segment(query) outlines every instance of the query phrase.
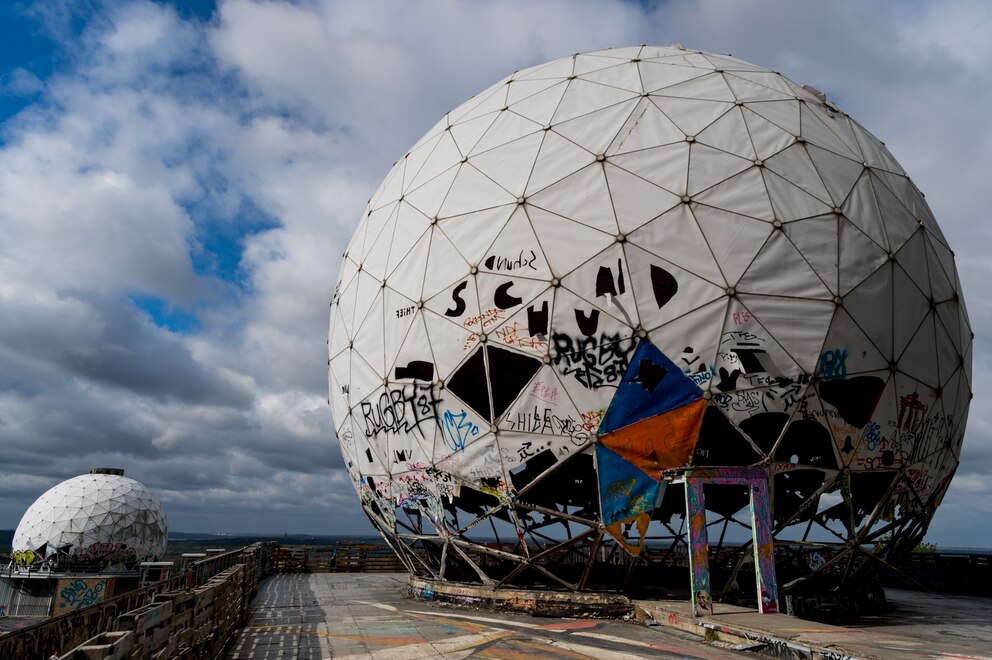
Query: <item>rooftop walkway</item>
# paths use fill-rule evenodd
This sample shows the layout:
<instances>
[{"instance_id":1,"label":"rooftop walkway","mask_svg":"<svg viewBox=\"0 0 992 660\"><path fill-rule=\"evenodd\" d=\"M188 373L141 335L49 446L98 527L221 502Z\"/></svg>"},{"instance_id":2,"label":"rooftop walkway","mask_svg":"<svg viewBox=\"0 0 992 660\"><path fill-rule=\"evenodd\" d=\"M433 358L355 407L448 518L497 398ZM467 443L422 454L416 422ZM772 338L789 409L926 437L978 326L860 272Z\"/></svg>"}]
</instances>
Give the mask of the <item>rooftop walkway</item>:
<instances>
[{"instance_id":1,"label":"rooftop walkway","mask_svg":"<svg viewBox=\"0 0 992 660\"><path fill-rule=\"evenodd\" d=\"M890 589L885 593L896 609L885 616L866 617L856 626L831 626L780 615L760 615L753 611L717 603L715 615L700 619L691 617L687 601L637 601L637 621L537 617L509 612L450 608L424 602L406 595L407 574L322 573L273 575L264 582L252 604L249 622L231 648L228 659L306 658L373 658L377 660L417 658L595 658L599 660L666 657L695 658L787 657L892 659L917 658L992 659L992 598L941 595Z\"/></svg>"}]
</instances>

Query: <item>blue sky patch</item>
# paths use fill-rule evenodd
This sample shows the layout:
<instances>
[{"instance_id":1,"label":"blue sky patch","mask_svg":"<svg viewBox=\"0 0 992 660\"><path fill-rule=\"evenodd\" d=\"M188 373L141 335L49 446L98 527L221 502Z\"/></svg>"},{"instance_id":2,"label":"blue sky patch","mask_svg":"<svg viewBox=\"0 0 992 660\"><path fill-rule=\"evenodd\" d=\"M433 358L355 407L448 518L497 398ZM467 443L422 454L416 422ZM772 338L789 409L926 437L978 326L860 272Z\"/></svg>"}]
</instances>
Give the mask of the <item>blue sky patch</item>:
<instances>
[{"instance_id":1,"label":"blue sky patch","mask_svg":"<svg viewBox=\"0 0 992 660\"><path fill-rule=\"evenodd\" d=\"M158 297L133 295L128 297L134 305L145 314L158 326L178 334L190 334L196 332L200 326L200 322L197 316L191 312L178 307Z\"/></svg>"}]
</instances>

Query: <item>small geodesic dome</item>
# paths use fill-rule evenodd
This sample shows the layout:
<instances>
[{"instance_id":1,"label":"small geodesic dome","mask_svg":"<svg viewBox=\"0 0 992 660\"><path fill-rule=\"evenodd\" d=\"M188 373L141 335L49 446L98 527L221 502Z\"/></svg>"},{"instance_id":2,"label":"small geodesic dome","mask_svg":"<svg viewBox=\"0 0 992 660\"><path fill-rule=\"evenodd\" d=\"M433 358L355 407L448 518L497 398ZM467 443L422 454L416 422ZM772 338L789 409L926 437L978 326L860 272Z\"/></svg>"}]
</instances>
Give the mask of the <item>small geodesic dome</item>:
<instances>
[{"instance_id":1,"label":"small geodesic dome","mask_svg":"<svg viewBox=\"0 0 992 660\"><path fill-rule=\"evenodd\" d=\"M13 566L17 572L44 565L54 570L77 569L82 570L135 569L139 561L156 560L164 554L167 541L168 523L161 505L140 482L124 476L123 470L108 468L95 468L88 473L63 481L40 496L26 511L15 532L12 545Z\"/></svg>"},{"instance_id":2,"label":"small geodesic dome","mask_svg":"<svg viewBox=\"0 0 992 660\"><path fill-rule=\"evenodd\" d=\"M569 589L637 583L685 561L685 502L680 488L660 489L662 471L701 466L762 466L768 469L774 531L782 578L794 586L821 576L831 584L856 581L919 542L957 467L970 400L972 335L951 250L919 190L880 141L817 90L733 57L671 47L644 46L579 54L516 72L449 112L394 165L370 200L344 256L329 315L329 397L340 447L366 513L414 571L428 577L502 584L541 583ZM706 497L719 564L741 567L748 553L724 543L740 525L748 491L727 486Z\"/></svg>"}]
</instances>

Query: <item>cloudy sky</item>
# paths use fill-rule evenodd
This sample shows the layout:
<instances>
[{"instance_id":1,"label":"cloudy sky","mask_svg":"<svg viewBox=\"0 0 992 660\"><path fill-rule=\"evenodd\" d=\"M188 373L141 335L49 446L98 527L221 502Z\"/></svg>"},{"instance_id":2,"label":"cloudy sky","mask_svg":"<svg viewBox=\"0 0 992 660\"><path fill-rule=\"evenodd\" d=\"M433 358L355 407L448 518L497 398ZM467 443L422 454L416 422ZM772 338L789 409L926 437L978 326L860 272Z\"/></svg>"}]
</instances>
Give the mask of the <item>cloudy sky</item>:
<instances>
[{"instance_id":1,"label":"cloudy sky","mask_svg":"<svg viewBox=\"0 0 992 660\"><path fill-rule=\"evenodd\" d=\"M988 194L992 163L992 5L983 0L926 2L796 2L785 0L670 2L581 1L431 2L236 0L12 0L0 4L0 528L14 528L28 505L51 485L99 465L122 467L159 496L176 531L340 534L370 532L341 463L326 402L326 317L341 254L369 198L391 165L445 112L514 70L580 51L650 42L730 53L819 88L883 140L923 190L955 251L976 336L974 402L959 471L927 538L943 546L992 546L992 410L988 405L992 301Z\"/></svg>"}]
</instances>

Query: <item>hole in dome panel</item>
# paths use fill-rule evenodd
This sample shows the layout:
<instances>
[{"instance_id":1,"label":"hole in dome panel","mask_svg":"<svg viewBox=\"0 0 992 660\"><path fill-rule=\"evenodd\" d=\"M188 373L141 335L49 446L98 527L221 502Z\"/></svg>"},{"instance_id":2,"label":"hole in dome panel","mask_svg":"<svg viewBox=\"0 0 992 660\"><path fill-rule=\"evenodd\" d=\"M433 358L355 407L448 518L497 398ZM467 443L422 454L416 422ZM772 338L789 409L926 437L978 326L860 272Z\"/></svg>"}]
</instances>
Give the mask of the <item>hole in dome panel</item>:
<instances>
[{"instance_id":1,"label":"hole in dome panel","mask_svg":"<svg viewBox=\"0 0 992 660\"><path fill-rule=\"evenodd\" d=\"M523 455L537 448L533 442L520 438L513 447L520 461L508 471L513 487L519 493L524 487L528 489L517 500L523 503L568 513L574 511L573 515L588 521L599 521L599 488L591 448L567 458L567 463L559 465L567 457L557 457L548 447L530 455ZM549 473L544 473L553 467L557 469Z\"/></svg>"},{"instance_id":2,"label":"hole in dome panel","mask_svg":"<svg viewBox=\"0 0 992 660\"><path fill-rule=\"evenodd\" d=\"M819 490L824 484L826 477L823 471L808 469L794 469L773 476L773 500L774 522L776 526L811 520L816 512L816 502L814 498ZM799 448L795 451L803 451L805 448L796 443ZM803 462L800 456L799 463Z\"/></svg>"},{"instance_id":3,"label":"hole in dome panel","mask_svg":"<svg viewBox=\"0 0 992 660\"><path fill-rule=\"evenodd\" d=\"M885 470L879 470L868 472L852 472L850 476L850 489L854 524L860 527L866 519L870 521L870 516L874 515L878 506L886 496L892 483L898 476L898 472Z\"/></svg>"},{"instance_id":4,"label":"hole in dome panel","mask_svg":"<svg viewBox=\"0 0 992 660\"><path fill-rule=\"evenodd\" d=\"M705 410L701 427L692 462L693 466L747 466L759 463L763 458L745 436L715 407L711 405Z\"/></svg>"}]
</instances>

